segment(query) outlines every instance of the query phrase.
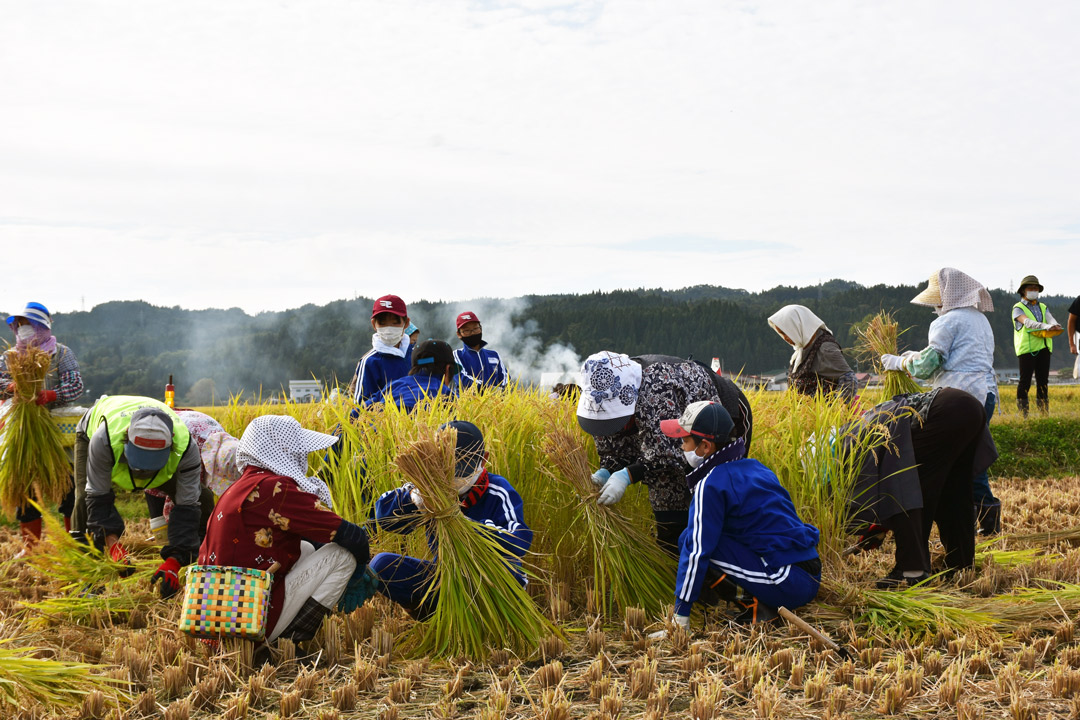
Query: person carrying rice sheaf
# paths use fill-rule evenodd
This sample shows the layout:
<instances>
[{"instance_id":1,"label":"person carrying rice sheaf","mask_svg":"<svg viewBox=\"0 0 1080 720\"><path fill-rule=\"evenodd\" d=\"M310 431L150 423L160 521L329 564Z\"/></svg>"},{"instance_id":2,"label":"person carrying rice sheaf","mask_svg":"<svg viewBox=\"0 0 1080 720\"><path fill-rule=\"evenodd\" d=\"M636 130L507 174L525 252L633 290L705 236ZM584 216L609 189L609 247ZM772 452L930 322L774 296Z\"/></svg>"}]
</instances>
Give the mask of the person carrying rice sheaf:
<instances>
[{"instance_id":1,"label":"person carrying rice sheaf","mask_svg":"<svg viewBox=\"0 0 1080 720\"><path fill-rule=\"evenodd\" d=\"M19 352L32 345L48 353L53 357L43 388L38 391L36 402L52 411L66 407L82 396L84 387L78 362L73 352L66 345L59 343L52 333L52 318L46 307L40 303L30 301L21 312L7 317L6 322L15 334L16 342L15 346L0 356L0 400L5 400L15 392L7 364L7 353ZM42 521L40 511L29 502L17 508L16 513L25 549L33 546L42 535ZM71 529L75 497L74 483L71 491L57 508L63 517L66 530ZM65 448L70 461L74 460L73 449Z\"/></svg>"},{"instance_id":2,"label":"person carrying rice sheaf","mask_svg":"<svg viewBox=\"0 0 1080 720\"><path fill-rule=\"evenodd\" d=\"M817 551L819 530L800 519L788 493L774 473L757 460L743 457L732 439L733 419L720 403L711 401L690 402L679 418L661 421L660 428L665 436L678 440L693 469L684 480L691 490L690 521L679 540L679 564L675 592L674 623L687 629L692 608L706 590L710 602L728 600L745 608L735 620L750 623L772 620L779 606L795 609L814 600L820 584L821 564Z\"/></svg>"},{"instance_id":3,"label":"person carrying rice sheaf","mask_svg":"<svg viewBox=\"0 0 1080 720\"><path fill-rule=\"evenodd\" d=\"M841 347L826 324L807 307L800 305L786 305L768 318L769 324L794 350L788 369L789 388L801 394L812 396L819 392L827 393L834 392L849 401L855 397L857 385L854 373L842 353Z\"/></svg>"},{"instance_id":4,"label":"person carrying rice sheaf","mask_svg":"<svg viewBox=\"0 0 1080 720\"><path fill-rule=\"evenodd\" d=\"M372 339L372 348L359 361L349 387L350 394L358 406L372 398L378 398L393 381L408 374L411 366L411 354L413 347L410 337L404 333L410 323L406 305L402 299L395 295L385 295L374 301L370 323L374 332Z\"/></svg>"},{"instance_id":5,"label":"person carrying rice sheaf","mask_svg":"<svg viewBox=\"0 0 1080 720\"><path fill-rule=\"evenodd\" d=\"M415 405L426 398L435 397L439 395L454 396L457 390L453 380L458 370L453 351L448 343L440 340L428 339L419 343L412 352L412 365L409 374L392 382L381 396L371 397L365 404L369 406L388 401L407 411L412 411Z\"/></svg>"},{"instance_id":6,"label":"person carrying rice sheaf","mask_svg":"<svg viewBox=\"0 0 1080 720\"><path fill-rule=\"evenodd\" d=\"M494 530L506 562L523 586L527 582L522 566L522 558L532 545L533 532L525 522L522 499L507 479L488 471L483 435L477 426L467 421L454 420L441 426L440 430L456 430L454 475L463 515L474 522ZM428 531L427 538L434 560L430 561L387 552L377 554L371 561L372 569L379 578L378 591L400 605L416 619L423 620L434 614L437 603L437 589L432 588L439 549L434 535ZM380 529L399 534L408 534L425 526L421 511L425 501L411 482L385 493L376 501L375 518Z\"/></svg>"},{"instance_id":7,"label":"person carrying rice sheaf","mask_svg":"<svg viewBox=\"0 0 1080 720\"><path fill-rule=\"evenodd\" d=\"M955 268L941 268L930 276L928 287L911 300L912 304L931 307L938 316L929 326L927 347L919 351L908 351L901 356L884 354L880 359L884 370L906 371L916 378L929 379L933 388L953 388L968 392L984 406L985 420L988 425L998 403L998 392L993 364L995 344L992 328L984 313L994 311L993 300L984 286L973 278ZM997 534L1001 528L1001 505L991 489L987 472L983 471L974 480L974 500L981 534Z\"/></svg>"},{"instance_id":8,"label":"person carrying rice sheaf","mask_svg":"<svg viewBox=\"0 0 1080 720\"><path fill-rule=\"evenodd\" d=\"M313 639L324 618L336 608L350 613L374 594L374 579L368 570L369 550L367 531L333 513L330 490L320 478L307 476L309 453L328 449L338 438L303 428L296 419L288 416L271 415L255 418L244 431L237 449L237 463L243 475L223 493L211 518L197 559L200 565L234 566L265 570L277 563L281 566L274 572L266 630L267 641L283 637L298 641Z\"/></svg>"},{"instance_id":9,"label":"person carrying rice sheaf","mask_svg":"<svg viewBox=\"0 0 1080 720\"><path fill-rule=\"evenodd\" d=\"M930 532L935 522L945 551L944 564L946 572L952 573L972 566L975 558L975 519L972 491L974 477L997 458L997 450L985 421L983 406L970 393L952 388L939 388L929 392L898 396L867 411L858 423L863 430L878 422L888 427L889 439L866 456L852 490L847 525L866 529L857 549L871 549L879 546L885 531L893 531L895 542L895 569L875 583L880 590L920 584L932 573L929 551ZM843 438L833 452L845 452L849 443ZM839 437L853 440L859 435L845 430Z\"/></svg>"},{"instance_id":10,"label":"person carrying rice sheaf","mask_svg":"<svg viewBox=\"0 0 1080 720\"><path fill-rule=\"evenodd\" d=\"M129 555L121 540L126 525L116 506L116 491L143 492L148 489L159 489L173 501L167 541L159 553L163 561L153 576L152 582L161 581L160 592L163 599L174 595L180 590L179 569L195 558L209 516L214 506L213 493L201 484L202 465L197 444L193 441L187 428L174 411L164 403L148 397L128 396L104 396L86 412L76 428L75 469L77 488L83 487L85 495L77 498L76 504L85 503L88 531L94 543L118 563L129 563Z\"/></svg>"},{"instance_id":11,"label":"person carrying rice sheaf","mask_svg":"<svg viewBox=\"0 0 1080 720\"><path fill-rule=\"evenodd\" d=\"M752 417L748 401L733 382L719 376L701 363L663 355L646 355L634 357L603 350L587 358L582 367L582 389L577 408L577 417L580 427L595 438L601 466L592 476L595 484L602 486L597 503L610 506L620 500L631 483L642 483L648 487L649 499L656 521L658 543L673 555L677 553L679 535L687 526L691 495L684 479L689 467L678 440L665 436L659 422L677 418L690 403L703 400L718 401L727 409L735 424L732 441L742 457L748 452L752 434Z\"/></svg>"}]
</instances>

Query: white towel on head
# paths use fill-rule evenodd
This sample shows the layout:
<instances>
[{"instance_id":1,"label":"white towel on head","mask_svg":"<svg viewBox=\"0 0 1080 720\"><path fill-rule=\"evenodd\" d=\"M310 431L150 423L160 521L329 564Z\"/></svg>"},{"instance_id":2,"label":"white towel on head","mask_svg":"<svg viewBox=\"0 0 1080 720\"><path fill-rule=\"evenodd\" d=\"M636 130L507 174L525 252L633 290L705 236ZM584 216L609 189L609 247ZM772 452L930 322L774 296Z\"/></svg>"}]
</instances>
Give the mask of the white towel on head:
<instances>
[{"instance_id":1,"label":"white towel on head","mask_svg":"<svg viewBox=\"0 0 1080 720\"><path fill-rule=\"evenodd\" d=\"M790 370L796 370L802 362L802 357L805 349L813 340L818 331L822 329L831 332L822 320L807 307L800 305L787 305L768 318L770 326L781 331L794 342L795 349L790 361Z\"/></svg>"}]
</instances>

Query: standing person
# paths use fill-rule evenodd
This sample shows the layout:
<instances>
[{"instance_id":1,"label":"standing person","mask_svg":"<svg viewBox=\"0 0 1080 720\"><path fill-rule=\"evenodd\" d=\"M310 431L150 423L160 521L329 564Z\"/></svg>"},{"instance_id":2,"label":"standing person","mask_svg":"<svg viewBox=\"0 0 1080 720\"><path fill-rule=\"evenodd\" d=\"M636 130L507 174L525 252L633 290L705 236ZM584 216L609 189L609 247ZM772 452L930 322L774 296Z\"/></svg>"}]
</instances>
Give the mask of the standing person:
<instances>
[{"instance_id":1,"label":"standing person","mask_svg":"<svg viewBox=\"0 0 1080 720\"><path fill-rule=\"evenodd\" d=\"M884 370L905 370L916 378L929 379L934 388L954 388L968 392L983 403L986 423L991 419L999 398L993 364L995 344L992 328L984 313L993 311L993 301L985 287L975 279L954 268L943 268L930 275L928 287L911 300L912 304L930 307L940 316L931 323L928 332L928 346L919 352L909 351L902 356L885 355L880 359ZM974 497L980 531L984 534L1000 533L1000 503L990 488L988 474L985 470L975 478Z\"/></svg>"},{"instance_id":2,"label":"standing person","mask_svg":"<svg viewBox=\"0 0 1080 720\"><path fill-rule=\"evenodd\" d=\"M681 448L693 468L684 480L692 490L689 524L679 539L680 557L676 584L674 622L687 629L692 606L705 588L706 576L711 574L710 589L722 597L735 601L740 588L747 595L739 601L745 609L737 620L752 623L777 618L776 608L783 606L793 609L813 601L820 585L821 565L817 551L820 531L800 519L788 493L774 473L757 460L744 458L732 452L733 419L719 402L701 401L689 404L678 419L663 420L659 426L664 435L681 442Z\"/></svg>"},{"instance_id":3,"label":"standing person","mask_svg":"<svg viewBox=\"0 0 1080 720\"><path fill-rule=\"evenodd\" d=\"M420 330L414 323L410 323L404 331L404 335L408 337L412 345L416 345L420 340Z\"/></svg>"},{"instance_id":4,"label":"standing person","mask_svg":"<svg viewBox=\"0 0 1080 720\"><path fill-rule=\"evenodd\" d=\"M812 396L819 392L828 393L833 392L850 401L855 397L857 385L855 375L842 353L841 347L826 324L807 307L800 305L786 305L768 318L769 325L794 349L788 368L789 387L802 394Z\"/></svg>"},{"instance_id":5,"label":"standing person","mask_svg":"<svg viewBox=\"0 0 1080 720\"><path fill-rule=\"evenodd\" d=\"M1033 374L1036 382L1036 400L1038 410L1045 415L1049 411L1048 381L1054 334L1060 333L1061 327L1054 318L1045 304L1038 300L1043 288L1035 275L1029 275L1022 280L1017 291L1021 298L1013 307L1012 315L1014 335L1014 348L1018 358L1020 375L1017 387L1017 407L1026 419L1029 411L1028 394Z\"/></svg>"},{"instance_id":6,"label":"standing person","mask_svg":"<svg viewBox=\"0 0 1080 720\"><path fill-rule=\"evenodd\" d=\"M360 359L349 387L355 403L359 405L374 397L380 396L391 382L408 374L411 366L412 343L404 331L410 323L405 302L397 295L386 295L377 299L373 305L371 323L374 333L372 337L372 349Z\"/></svg>"},{"instance_id":7,"label":"standing person","mask_svg":"<svg viewBox=\"0 0 1080 720\"><path fill-rule=\"evenodd\" d=\"M582 392L576 410L580 427L595 438L601 466L593 476L594 483L602 486L598 504L610 505L619 501L631 483L640 482L646 485L657 525L657 542L673 555L677 553L679 535L687 526L690 495L685 479L689 467L678 441L664 435L660 428L660 421L676 418L686 406L695 401L720 399L712 371L698 363L668 356L643 356L636 358L604 350L587 358L582 369ZM741 456L745 455L750 433L749 427L737 428L734 436Z\"/></svg>"},{"instance_id":8,"label":"standing person","mask_svg":"<svg viewBox=\"0 0 1080 720\"><path fill-rule=\"evenodd\" d=\"M526 578L522 570L522 558L532 545L533 531L525 524L522 499L507 479L488 471L483 435L473 423L462 421L450 421L439 429L456 429L454 476L463 514L475 523L494 529L507 563L521 584L526 585ZM426 560L388 552L379 553L371 561L372 569L379 578L378 591L400 605L416 619L424 620L434 612L437 604L437 590L431 589L439 551L436 537L424 521L419 509L423 506L423 499L411 482L385 493L376 502L376 522L381 529L398 534L407 534L424 527L433 560Z\"/></svg>"},{"instance_id":9,"label":"standing person","mask_svg":"<svg viewBox=\"0 0 1080 720\"><path fill-rule=\"evenodd\" d=\"M213 493L201 484L202 465L198 448L187 428L174 411L162 402L147 397L127 396L106 396L97 401L81 419L76 429L75 482L84 486L88 529L96 546L106 551L115 562L128 563L128 552L121 541L126 524L116 508L116 490L141 491L153 488L161 489L174 503L168 528L168 540L160 552L163 562L153 577L153 581L162 580L160 591L164 599L179 591L179 568L193 561L197 554L207 520L214 507Z\"/></svg>"},{"instance_id":10,"label":"standing person","mask_svg":"<svg viewBox=\"0 0 1080 720\"><path fill-rule=\"evenodd\" d=\"M223 494L207 528L206 537L199 551L199 564L243 567L264 570L279 562L280 566L273 576L265 636L270 642L282 636L297 641L312 640L325 618L335 607L351 613L375 592L374 579L367 572L369 545L366 530L334 514L329 488L319 477L307 477L309 453L328 449L338 438L303 428L294 417L271 415L255 418L243 432L236 455L242 474Z\"/></svg>"},{"instance_id":11,"label":"standing person","mask_svg":"<svg viewBox=\"0 0 1080 720\"><path fill-rule=\"evenodd\" d=\"M372 398L365 404L369 406L389 401L409 412L422 400L440 395L451 397L455 395L456 387L452 380L459 369L449 344L441 340L429 339L420 343L412 353L412 367L408 375L393 381L382 396Z\"/></svg>"},{"instance_id":12,"label":"standing person","mask_svg":"<svg viewBox=\"0 0 1080 720\"><path fill-rule=\"evenodd\" d=\"M49 353L52 358L44 386L38 393L36 402L47 407L52 412L69 406L82 395L84 387L78 362L73 352L66 345L59 343L52 333L51 315L44 305L30 301L22 312L8 317L6 321L15 335L16 345L9 352L18 352L32 346ZM25 549L32 547L42 535L42 521L40 511L29 502L16 509L16 514ZM7 366L7 352L0 355L0 400L5 400L13 394L14 389ZM65 529L71 530L75 497L73 481L71 492L63 499L58 509L64 518ZM73 449L69 446L66 450L70 463L74 460Z\"/></svg>"},{"instance_id":13,"label":"standing person","mask_svg":"<svg viewBox=\"0 0 1080 720\"><path fill-rule=\"evenodd\" d=\"M506 388L510 378L497 352L486 348L487 343L483 340L481 323L476 314L468 311L458 315L456 321L456 335L462 340L464 347L454 351L455 358L461 369L460 375L462 387L478 386Z\"/></svg>"},{"instance_id":14,"label":"standing person","mask_svg":"<svg viewBox=\"0 0 1080 720\"><path fill-rule=\"evenodd\" d=\"M1078 355L1078 345L1080 345L1080 296L1078 296L1069 307L1069 316L1067 322L1067 331L1070 347L1070 352L1075 355ZM1074 378L1080 377L1080 357L1079 355L1074 365Z\"/></svg>"}]
</instances>

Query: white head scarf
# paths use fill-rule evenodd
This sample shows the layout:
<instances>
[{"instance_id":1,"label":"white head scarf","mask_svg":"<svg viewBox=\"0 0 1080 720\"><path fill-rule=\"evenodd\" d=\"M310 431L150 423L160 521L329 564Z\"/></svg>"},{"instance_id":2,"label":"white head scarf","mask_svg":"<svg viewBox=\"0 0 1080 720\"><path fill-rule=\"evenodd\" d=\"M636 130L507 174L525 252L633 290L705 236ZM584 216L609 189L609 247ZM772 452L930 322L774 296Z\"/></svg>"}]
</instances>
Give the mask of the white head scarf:
<instances>
[{"instance_id":1,"label":"white head scarf","mask_svg":"<svg viewBox=\"0 0 1080 720\"><path fill-rule=\"evenodd\" d=\"M245 429L236 452L237 467L242 473L249 464L293 479L302 490L317 496L329 508L333 507L331 493L325 482L318 478L307 476L308 456L311 452L327 449L338 440L335 436L304 429L294 417L280 415L268 415L255 418Z\"/></svg>"},{"instance_id":2,"label":"white head scarf","mask_svg":"<svg viewBox=\"0 0 1080 720\"><path fill-rule=\"evenodd\" d=\"M991 312L994 308L992 298L984 286L972 277L954 268L942 268L931 275L929 287L910 301L914 304L936 308L940 306L941 315L957 308L974 307L981 312Z\"/></svg>"},{"instance_id":3,"label":"white head scarf","mask_svg":"<svg viewBox=\"0 0 1080 720\"><path fill-rule=\"evenodd\" d=\"M794 342L795 349L790 362L790 367L793 371L798 368L802 361L804 350L813 340L816 333L821 329L831 332L824 322L807 307L800 305L786 305L767 319L772 329L781 331Z\"/></svg>"}]
</instances>

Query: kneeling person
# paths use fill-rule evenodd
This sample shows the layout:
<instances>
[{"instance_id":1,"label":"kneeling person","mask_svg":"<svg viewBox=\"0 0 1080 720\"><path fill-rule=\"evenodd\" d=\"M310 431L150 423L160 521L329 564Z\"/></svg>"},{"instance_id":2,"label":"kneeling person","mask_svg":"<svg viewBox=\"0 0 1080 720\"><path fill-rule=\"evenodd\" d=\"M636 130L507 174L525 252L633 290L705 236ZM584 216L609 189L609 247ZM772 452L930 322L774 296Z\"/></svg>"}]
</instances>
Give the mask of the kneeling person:
<instances>
[{"instance_id":1,"label":"kneeling person","mask_svg":"<svg viewBox=\"0 0 1080 720\"><path fill-rule=\"evenodd\" d=\"M369 549L366 530L334 514L329 489L318 477L306 477L309 453L326 449L338 438L302 428L296 419L286 416L264 416L254 419L245 430L237 450L237 464L243 475L223 493L210 521L199 556L199 564L243 567L266 570L276 563L281 566L274 573L267 624L267 640L287 637L299 642L313 639L324 618L334 607L351 612L374 593L374 579L367 572Z\"/></svg>"},{"instance_id":2,"label":"kneeling person","mask_svg":"<svg viewBox=\"0 0 1080 720\"><path fill-rule=\"evenodd\" d=\"M800 520L789 495L772 471L756 460L744 458L730 437L734 424L728 412L718 402L702 401L690 404L679 419L661 421L661 429L668 437L681 438L688 463L694 468L686 478L692 490L689 525L680 538L680 558L676 586L675 622L686 629L693 604L700 599L708 575L709 590L723 599L737 600L739 588L744 592L742 621L757 622L775 618L777 607L797 608L813 600L819 588L821 567L816 548L820 531Z\"/></svg>"},{"instance_id":3,"label":"kneeling person","mask_svg":"<svg viewBox=\"0 0 1080 720\"><path fill-rule=\"evenodd\" d=\"M531 546L533 532L525 523L521 497L506 479L487 471L483 435L474 424L463 421L452 421L442 426L440 430L452 428L457 431L455 454L455 475L462 513L472 521L495 530L508 564L523 586L527 582L521 568L521 559ZM438 545L434 534L428 530L426 537L435 562L391 553L380 553L372 559L371 566L379 578L379 591L402 606L416 619L423 620L433 614L437 605L437 592L431 587L435 576L435 564L438 560ZM426 524L420 511L424 500L410 482L401 487L383 494L376 503L376 521L381 529L400 534L407 534Z\"/></svg>"}]
</instances>

